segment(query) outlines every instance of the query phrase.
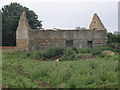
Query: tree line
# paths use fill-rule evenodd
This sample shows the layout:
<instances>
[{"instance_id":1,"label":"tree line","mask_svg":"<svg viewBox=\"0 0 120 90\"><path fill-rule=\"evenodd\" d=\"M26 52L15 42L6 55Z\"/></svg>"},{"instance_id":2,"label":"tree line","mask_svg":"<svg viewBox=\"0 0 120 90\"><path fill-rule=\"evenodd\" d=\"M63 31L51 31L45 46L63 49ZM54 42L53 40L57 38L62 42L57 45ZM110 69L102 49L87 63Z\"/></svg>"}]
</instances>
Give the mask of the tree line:
<instances>
[{"instance_id":1,"label":"tree line","mask_svg":"<svg viewBox=\"0 0 120 90\"><path fill-rule=\"evenodd\" d=\"M108 33L107 36L107 42L108 44L113 43L120 43L120 34L116 35L111 33Z\"/></svg>"},{"instance_id":2,"label":"tree line","mask_svg":"<svg viewBox=\"0 0 120 90\"><path fill-rule=\"evenodd\" d=\"M30 9L17 3L11 3L10 5L6 5L2 7L1 11L2 15L2 46L15 46L16 44L16 32L18 24L19 19L22 12L25 11L26 13L27 18L29 22L30 26L32 29L41 28L42 26L41 21L38 20L38 17L34 11L30 10L28 10Z\"/></svg>"}]
</instances>

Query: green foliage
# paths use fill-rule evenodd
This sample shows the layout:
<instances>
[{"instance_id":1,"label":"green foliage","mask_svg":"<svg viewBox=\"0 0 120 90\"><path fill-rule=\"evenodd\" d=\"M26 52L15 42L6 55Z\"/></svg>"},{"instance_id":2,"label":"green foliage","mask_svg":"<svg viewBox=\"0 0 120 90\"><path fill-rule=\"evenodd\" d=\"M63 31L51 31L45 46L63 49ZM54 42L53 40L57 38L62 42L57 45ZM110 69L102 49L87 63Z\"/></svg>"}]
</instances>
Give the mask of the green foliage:
<instances>
[{"instance_id":1,"label":"green foliage","mask_svg":"<svg viewBox=\"0 0 120 90\"><path fill-rule=\"evenodd\" d=\"M112 43L108 44L109 45L107 46L112 48L112 51L117 52L119 53L120 51L120 43Z\"/></svg>"},{"instance_id":2,"label":"green foliage","mask_svg":"<svg viewBox=\"0 0 120 90\"><path fill-rule=\"evenodd\" d=\"M44 53L44 57L46 58L50 58L58 55L63 54L64 49L60 47L55 47L47 49Z\"/></svg>"},{"instance_id":3,"label":"green foliage","mask_svg":"<svg viewBox=\"0 0 120 90\"><path fill-rule=\"evenodd\" d=\"M102 51L108 51L119 52L120 50L119 44L115 43L113 44L109 44L105 46L101 46L92 48L84 48L78 49L78 52L81 53L88 53L93 55L97 55L101 54Z\"/></svg>"},{"instance_id":4,"label":"green foliage","mask_svg":"<svg viewBox=\"0 0 120 90\"><path fill-rule=\"evenodd\" d=\"M80 53L90 53L90 50L92 49L88 48L82 48L77 51Z\"/></svg>"},{"instance_id":5,"label":"green foliage","mask_svg":"<svg viewBox=\"0 0 120 90\"><path fill-rule=\"evenodd\" d=\"M36 28L41 28L42 26L41 21L38 20L38 16L36 15L34 11L28 9L28 8L16 3L11 3L10 5L6 5L2 8L1 12L2 10L2 45L5 46L13 46L15 45L16 37L16 30L18 25L18 21L22 12L25 11L29 22L31 28L35 29Z\"/></svg>"},{"instance_id":6,"label":"green foliage","mask_svg":"<svg viewBox=\"0 0 120 90\"><path fill-rule=\"evenodd\" d=\"M110 43L120 43L120 34L116 35L112 34L113 33L108 33L107 36L107 41L108 45Z\"/></svg>"},{"instance_id":7,"label":"green foliage","mask_svg":"<svg viewBox=\"0 0 120 90\"><path fill-rule=\"evenodd\" d=\"M74 50L74 52L78 54L79 53L79 49L77 47L73 46L74 47L70 47Z\"/></svg>"},{"instance_id":8,"label":"green foliage","mask_svg":"<svg viewBox=\"0 0 120 90\"><path fill-rule=\"evenodd\" d=\"M110 87L118 86L118 55L112 55L114 56L99 54L96 59L97 60L86 60L67 62L55 62L48 61L50 62L42 61L38 61L34 60L36 56L36 58L40 59L41 55L45 57L44 53L45 54L49 56L45 58L49 58L55 55L57 55L63 53L64 49L62 48L58 48L54 47L56 48L51 48L44 51L34 51L30 52L26 51L17 51L7 52L3 52L3 65L2 70L3 76L3 80L2 82L4 87L11 88L41 88L45 87L52 88L98 88L106 86L112 86ZM73 59L72 55L73 55L77 56L75 52L77 52L77 54L81 54L81 53L85 54L87 53L97 55L98 52L101 52L105 50L115 50L111 47L113 46L102 46L104 47L87 48L83 49L79 49L79 50L76 48L75 47L66 49L65 53L64 51L64 56L66 55L67 57L69 59L66 59L66 57L64 57L64 60L77 60L78 59ZM50 53L57 53L50 56L49 57ZM42 84L41 84L37 81L41 81ZM72 59L69 58L70 56Z\"/></svg>"},{"instance_id":9,"label":"green foliage","mask_svg":"<svg viewBox=\"0 0 120 90\"><path fill-rule=\"evenodd\" d=\"M63 54L64 49L60 47L52 47L54 48L50 48L46 50L41 52L42 51L36 51L34 52L34 56L32 56L36 59L39 59L46 60L53 57L58 55Z\"/></svg>"},{"instance_id":10,"label":"green foliage","mask_svg":"<svg viewBox=\"0 0 120 90\"><path fill-rule=\"evenodd\" d=\"M74 61L78 60L77 55L73 49L72 48L68 48L65 52L63 58L62 56L60 60L65 61Z\"/></svg>"},{"instance_id":11,"label":"green foliage","mask_svg":"<svg viewBox=\"0 0 120 90\"><path fill-rule=\"evenodd\" d=\"M106 86L110 86L114 88L114 86L118 86L118 55L108 56L110 55L104 55L99 54L99 56L97 56L96 60L84 60L64 62L60 61L59 62L53 61L38 61L34 60L34 54L39 53L43 53L42 51L37 52L37 51L32 52L18 51L13 51L11 52L3 52L2 69L2 75L3 73L2 82L4 87L9 88L100 88ZM70 53L75 53L75 50L73 49L68 48L65 52L66 54L66 51ZM102 50L106 49L102 47L101 47ZM86 51L90 51L91 53L91 49ZM41 83L37 82L40 81L41 81Z\"/></svg>"},{"instance_id":12,"label":"green foliage","mask_svg":"<svg viewBox=\"0 0 120 90\"><path fill-rule=\"evenodd\" d=\"M87 28L83 27L82 28L80 27L76 27L75 30L87 30Z\"/></svg>"},{"instance_id":13,"label":"green foliage","mask_svg":"<svg viewBox=\"0 0 120 90\"><path fill-rule=\"evenodd\" d=\"M58 55L63 54L64 50L64 48L60 47L52 47L54 48L49 48L45 50L29 51L16 51L8 52L6 57L4 57L4 54L3 56L4 58L13 58L17 57L21 59L23 59L28 58L38 60L48 60L48 59Z\"/></svg>"},{"instance_id":14,"label":"green foliage","mask_svg":"<svg viewBox=\"0 0 120 90\"><path fill-rule=\"evenodd\" d=\"M35 52L31 52L32 56L35 60L43 60L44 58L44 56L42 52L40 51L33 51Z\"/></svg>"}]
</instances>

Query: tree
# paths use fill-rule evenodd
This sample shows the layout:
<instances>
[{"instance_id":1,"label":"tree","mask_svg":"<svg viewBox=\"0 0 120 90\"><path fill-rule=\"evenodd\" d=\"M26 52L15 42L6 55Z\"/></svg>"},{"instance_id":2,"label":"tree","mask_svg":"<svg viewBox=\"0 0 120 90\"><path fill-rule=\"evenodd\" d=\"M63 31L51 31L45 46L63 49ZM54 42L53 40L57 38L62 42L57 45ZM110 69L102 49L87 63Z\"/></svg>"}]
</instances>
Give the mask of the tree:
<instances>
[{"instance_id":1,"label":"tree","mask_svg":"<svg viewBox=\"0 0 120 90\"><path fill-rule=\"evenodd\" d=\"M6 5L2 8L1 12L2 10L2 45L5 46L15 46L16 44L16 31L18 24L19 19L22 12L25 11L26 13L27 18L29 22L31 28L35 29L37 28L41 28L42 26L41 21L38 20L38 16L36 15L34 11L28 9L27 7L23 7L22 5L15 3L11 3L10 5Z\"/></svg>"},{"instance_id":2,"label":"tree","mask_svg":"<svg viewBox=\"0 0 120 90\"><path fill-rule=\"evenodd\" d=\"M80 28L81 27L76 27L75 30L88 30L84 27Z\"/></svg>"},{"instance_id":3,"label":"tree","mask_svg":"<svg viewBox=\"0 0 120 90\"><path fill-rule=\"evenodd\" d=\"M107 41L108 45L110 43L120 43L120 34L116 35L112 34L113 33L108 33L107 36Z\"/></svg>"},{"instance_id":4,"label":"tree","mask_svg":"<svg viewBox=\"0 0 120 90\"><path fill-rule=\"evenodd\" d=\"M76 27L75 30L80 30L80 27Z\"/></svg>"},{"instance_id":5,"label":"tree","mask_svg":"<svg viewBox=\"0 0 120 90\"><path fill-rule=\"evenodd\" d=\"M65 52L63 57L60 58L61 61L74 61L78 60L78 58L76 52L71 48L67 48Z\"/></svg>"}]
</instances>

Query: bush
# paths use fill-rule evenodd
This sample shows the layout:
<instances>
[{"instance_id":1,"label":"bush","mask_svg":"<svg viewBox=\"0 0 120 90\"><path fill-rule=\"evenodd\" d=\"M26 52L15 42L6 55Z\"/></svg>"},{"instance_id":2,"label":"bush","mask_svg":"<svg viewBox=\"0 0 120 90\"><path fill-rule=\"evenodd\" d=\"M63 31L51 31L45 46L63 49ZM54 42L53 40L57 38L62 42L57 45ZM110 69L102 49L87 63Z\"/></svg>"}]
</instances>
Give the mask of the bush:
<instances>
[{"instance_id":1,"label":"bush","mask_svg":"<svg viewBox=\"0 0 120 90\"><path fill-rule=\"evenodd\" d=\"M41 51L37 51L31 52L35 55L33 55L34 59L38 59L47 60L49 58L51 58L58 55L63 54L64 48L58 47L52 47L54 48L49 48L45 50Z\"/></svg>"},{"instance_id":2,"label":"bush","mask_svg":"<svg viewBox=\"0 0 120 90\"><path fill-rule=\"evenodd\" d=\"M103 58L107 56L108 55L102 54L97 55L101 58Z\"/></svg>"},{"instance_id":3,"label":"bush","mask_svg":"<svg viewBox=\"0 0 120 90\"><path fill-rule=\"evenodd\" d=\"M72 47L72 48L75 52L76 53L77 53L78 55L79 51L77 47Z\"/></svg>"},{"instance_id":4,"label":"bush","mask_svg":"<svg viewBox=\"0 0 120 90\"><path fill-rule=\"evenodd\" d=\"M92 55L99 55L101 52L102 51L101 48L92 48L90 52L91 52Z\"/></svg>"},{"instance_id":5,"label":"bush","mask_svg":"<svg viewBox=\"0 0 120 90\"><path fill-rule=\"evenodd\" d=\"M113 50L111 51L118 52L119 54L120 50L120 43L111 43L107 45L109 47Z\"/></svg>"},{"instance_id":6,"label":"bush","mask_svg":"<svg viewBox=\"0 0 120 90\"><path fill-rule=\"evenodd\" d=\"M119 45L117 44L108 44L110 45L96 47L92 48L87 48L79 49L79 52L82 53L89 53L93 55L97 55L101 54L102 51L108 51L119 52Z\"/></svg>"},{"instance_id":7,"label":"bush","mask_svg":"<svg viewBox=\"0 0 120 90\"><path fill-rule=\"evenodd\" d=\"M60 59L60 60L65 61L74 61L78 60L77 54L75 52L72 48L70 48L66 49L66 50L63 57L61 58Z\"/></svg>"},{"instance_id":8,"label":"bush","mask_svg":"<svg viewBox=\"0 0 120 90\"><path fill-rule=\"evenodd\" d=\"M90 49L92 48L81 48L80 50L79 48L79 53L90 53Z\"/></svg>"},{"instance_id":9,"label":"bush","mask_svg":"<svg viewBox=\"0 0 120 90\"><path fill-rule=\"evenodd\" d=\"M60 47L52 47L54 48L50 48L46 50L43 54L43 55L45 59L53 57L58 55L63 54L64 49Z\"/></svg>"},{"instance_id":10,"label":"bush","mask_svg":"<svg viewBox=\"0 0 120 90\"><path fill-rule=\"evenodd\" d=\"M108 33L107 36L107 41L108 45L110 43L120 43L120 35L115 35L111 33Z\"/></svg>"},{"instance_id":11,"label":"bush","mask_svg":"<svg viewBox=\"0 0 120 90\"><path fill-rule=\"evenodd\" d=\"M85 48L79 49L79 53L88 53L93 55L97 55L101 53L102 49L99 47L96 47L92 48Z\"/></svg>"},{"instance_id":12,"label":"bush","mask_svg":"<svg viewBox=\"0 0 120 90\"><path fill-rule=\"evenodd\" d=\"M44 58L44 57L43 53L39 51L35 51L33 54L33 58L37 60L41 60L39 59L43 60Z\"/></svg>"}]
</instances>

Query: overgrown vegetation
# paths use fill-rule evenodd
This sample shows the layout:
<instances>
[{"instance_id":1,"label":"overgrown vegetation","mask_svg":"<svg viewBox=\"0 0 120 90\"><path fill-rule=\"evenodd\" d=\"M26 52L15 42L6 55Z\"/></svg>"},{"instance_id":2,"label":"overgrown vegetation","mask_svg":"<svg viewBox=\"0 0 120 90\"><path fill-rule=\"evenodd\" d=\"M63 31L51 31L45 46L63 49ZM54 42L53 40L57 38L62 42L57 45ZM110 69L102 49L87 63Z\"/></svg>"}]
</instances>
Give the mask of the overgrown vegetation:
<instances>
[{"instance_id":1,"label":"overgrown vegetation","mask_svg":"<svg viewBox=\"0 0 120 90\"><path fill-rule=\"evenodd\" d=\"M16 51L6 53L10 55L7 56L11 56L8 58L15 57L22 59L26 58L30 58L34 60L45 60L43 61L50 60L48 59L62 54L63 54L63 57L60 59L64 61L66 60L67 61L71 60L69 61L75 61L79 59L76 57L82 54L98 55L102 53L104 51L111 51L119 53L120 49L117 45L116 47L117 44L108 44L110 45L97 47L91 48L83 48L79 49L74 47L70 48L55 47L44 50L30 51Z\"/></svg>"},{"instance_id":2,"label":"overgrown vegetation","mask_svg":"<svg viewBox=\"0 0 120 90\"><path fill-rule=\"evenodd\" d=\"M63 57L59 59L62 61L74 61L78 60L76 52L73 50L75 49L70 48L66 49Z\"/></svg>"},{"instance_id":3,"label":"overgrown vegetation","mask_svg":"<svg viewBox=\"0 0 120 90\"><path fill-rule=\"evenodd\" d=\"M79 49L79 53L89 53L93 55L97 55L101 53L103 51L111 51L119 53L120 49L119 45L120 45L120 44L116 44L117 43L113 44L114 43L110 44L109 44L105 46L96 47L92 48L85 48Z\"/></svg>"},{"instance_id":4,"label":"overgrown vegetation","mask_svg":"<svg viewBox=\"0 0 120 90\"><path fill-rule=\"evenodd\" d=\"M110 43L120 43L120 34L116 35L111 33L108 33L107 36L107 41L108 45Z\"/></svg>"},{"instance_id":5,"label":"overgrown vegetation","mask_svg":"<svg viewBox=\"0 0 120 90\"><path fill-rule=\"evenodd\" d=\"M87 28L83 27L82 28L78 26L78 27L75 28L75 30L87 30Z\"/></svg>"},{"instance_id":6,"label":"overgrown vegetation","mask_svg":"<svg viewBox=\"0 0 120 90\"><path fill-rule=\"evenodd\" d=\"M53 47L55 48L50 48L46 50L40 51L34 51L29 54L33 55L32 59L33 58L39 60L47 60L52 57L62 54L63 54L64 50L64 48L60 47Z\"/></svg>"},{"instance_id":7,"label":"overgrown vegetation","mask_svg":"<svg viewBox=\"0 0 120 90\"><path fill-rule=\"evenodd\" d=\"M66 49L64 48L51 48L47 50L39 51L33 51L31 52L21 51L3 52L3 68L2 66L3 79L2 84L3 82L3 87L8 88L104 88L102 87L111 88L117 88L118 86L118 55L104 55L99 52L101 52L105 50L112 50L118 52L110 46L111 47L104 46L102 47L97 47L93 49L93 48L80 49L74 48L76 47ZM72 60L66 62L62 61L56 62L58 61L48 61L47 62L45 58L49 59L50 58L60 54L64 54L62 58L67 60ZM76 57L82 54L86 56L87 55L91 55L97 57L94 59L80 59ZM37 61L43 57L45 61Z\"/></svg>"}]
</instances>

